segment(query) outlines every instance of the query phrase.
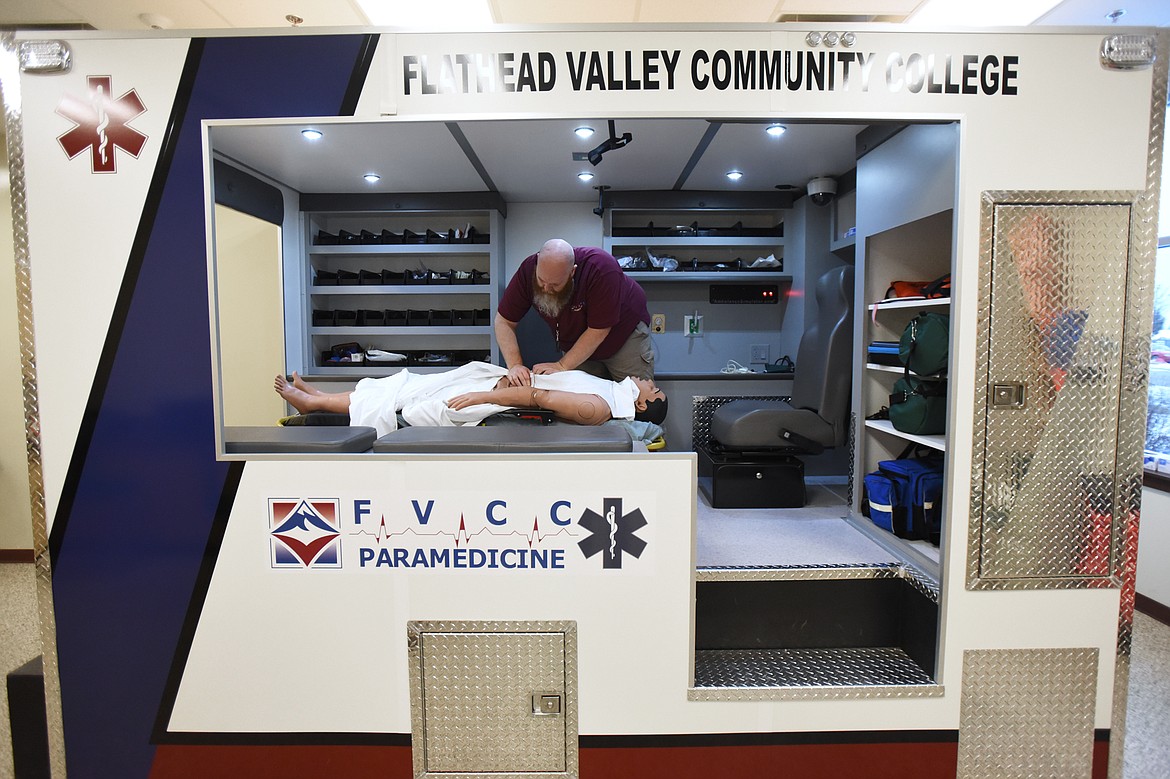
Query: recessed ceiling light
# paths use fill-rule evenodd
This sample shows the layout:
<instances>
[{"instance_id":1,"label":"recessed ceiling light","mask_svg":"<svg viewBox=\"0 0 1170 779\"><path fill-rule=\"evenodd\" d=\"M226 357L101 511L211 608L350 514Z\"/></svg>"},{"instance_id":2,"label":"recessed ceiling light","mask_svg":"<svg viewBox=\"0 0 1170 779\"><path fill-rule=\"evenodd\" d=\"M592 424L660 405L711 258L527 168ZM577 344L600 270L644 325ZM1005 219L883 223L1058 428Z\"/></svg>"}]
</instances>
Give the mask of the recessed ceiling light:
<instances>
[{"instance_id":1,"label":"recessed ceiling light","mask_svg":"<svg viewBox=\"0 0 1170 779\"><path fill-rule=\"evenodd\" d=\"M307 128L301 131L302 136L307 140L314 141L321 139L323 136L323 132L316 129Z\"/></svg>"},{"instance_id":2,"label":"recessed ceiling light","mask_svg":"<svg viewBox=\"0 0 1170 779\"><path fill-rule=\"evenodd\" d=\"M744 174L740 171L736 170L731 170L726 173L726 177L732 181L737 181L742 178Z\"/></svg>"},{"instance_id":3,"label":"recessed ceiling light","mask_svg":"<svg viewBox=\"0 0 1170 779\"><path fill-rule=\"evenodd\" d=\"M365 181L372 184L380 181L381 177L379 174L373 173L368 173L363 176Z\"/></svg>"},{"instance_id":4,"label":"recessed ceiling light","mask_svg":"<svg viewBox=\"0 0 1170 779\"><path fill-rule=\"evenodd\" d=\"M779 124L768 125L765 132L771 137L776 138L782 136L786 131L786 126Z\"/></svg>"},{"instance_id":5,"label":"recessed ceiling light","mask_svg":"<svg viewBox=\"0 0 1170 779\"><path fill-rule=\"evenodd\" d=\"M587 182L593 179L595 175L591 172L585 171L577 174L578 179L583 182Z\"/></svg>"},{"instance_id":6,"label":"recessed ceiling light","mask_svg":"<svg viewBox=\"0 0 1170 779\"><path fill-rule=\"evenodd\" d=\"M587 126L580 126L574 129L575 134L582 139L589 139L595 132L594 128Z\"/></svg>"}]
</instances>

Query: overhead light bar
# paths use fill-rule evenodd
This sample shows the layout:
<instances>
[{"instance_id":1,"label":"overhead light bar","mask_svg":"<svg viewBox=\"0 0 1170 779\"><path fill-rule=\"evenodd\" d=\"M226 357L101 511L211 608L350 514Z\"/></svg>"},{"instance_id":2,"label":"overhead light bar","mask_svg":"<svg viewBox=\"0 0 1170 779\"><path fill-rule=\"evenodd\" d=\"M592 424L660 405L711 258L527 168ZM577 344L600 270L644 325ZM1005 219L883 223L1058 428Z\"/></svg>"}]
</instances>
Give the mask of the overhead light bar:
<instances>
[{"instance_id":1,"label":"overhead light bar","mask_svg":"<svg viewBox=\"0 0 1170 779\"><path fill-rule=\"evenodd\" d=\"M1110 35L1103 39L1100 51L1100 59L1102 66L1108 68L1129 70L1149 67L1154 62L1156 54L1155 39L1153 35L1127 34Z\"/></svg>"},{"instance_id":2,"label":"overhead light bar","mask_svg":"<svg viewBox=\"0 0 1170 779\"><path fill-rule=\"evenodd\" d=\"M19 67L22 72L31 73L65 73L70 70L72 64L70 47L62 40L42 40L36 41L30 40L19 43L18 53Z\"/></svg>"}]
</instances>

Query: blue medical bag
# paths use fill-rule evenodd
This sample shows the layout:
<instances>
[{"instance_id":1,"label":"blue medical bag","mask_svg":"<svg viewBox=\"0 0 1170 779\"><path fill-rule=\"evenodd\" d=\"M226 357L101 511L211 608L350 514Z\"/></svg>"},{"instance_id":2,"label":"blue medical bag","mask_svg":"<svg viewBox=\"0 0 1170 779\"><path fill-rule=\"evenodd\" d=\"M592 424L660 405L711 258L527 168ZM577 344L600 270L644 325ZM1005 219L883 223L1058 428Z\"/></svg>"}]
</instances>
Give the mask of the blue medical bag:
<instances>
[{"instance_id":1,"label":"blue medical bag","mask_svg":"<svg viewBox=\"0 0 1170 779\"><path fill-rule=\"evenodd\" d=\"M868 516L877 525L902 538L913 540L927 539L938 544L941 530L943 477L943 457L931 455L924 457L911 457L878 462L878 471L868 474L864 478Z\"/></svg>"}]
</instances>

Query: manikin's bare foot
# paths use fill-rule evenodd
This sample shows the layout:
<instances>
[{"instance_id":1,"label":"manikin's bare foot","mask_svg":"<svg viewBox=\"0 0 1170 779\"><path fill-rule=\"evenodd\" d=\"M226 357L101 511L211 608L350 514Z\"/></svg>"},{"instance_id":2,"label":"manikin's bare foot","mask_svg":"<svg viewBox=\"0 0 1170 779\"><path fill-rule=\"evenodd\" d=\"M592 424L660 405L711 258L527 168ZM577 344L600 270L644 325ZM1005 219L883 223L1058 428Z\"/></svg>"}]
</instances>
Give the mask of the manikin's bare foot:
<instances>
[{"instance_id":1,"label":"manikin's bare foot","mask_svg":"<svg viewBox=\"0 0 1170 779\"><path fill-rule=\"evenodd\" d=\"M323 394L320 390L307 383L300 377L298 373L294 371L292 374L292 384L295 388L300 390L309 394L318 395Z\"/></svg>"},{"instance_id":2,"label":"manikin's bare foot","mask_svg":"<svg viewBox=\"0 0 1170 779\"><path fill-rule=\"evenodd\" d=\"M305 384L294 372L294 383L289 383L285 377L279 374L275 377L274 388L277 393L300 413L306 413L313 410L314 395L294 385L298 382Z\"/></svg>"},{"instance_id":3,"label":"manikin's bare foot","mask_svg":"<svg viewBox=\"0 0 1170 779\"><path fill-rule=\"evenodd\" d=\"M287 402L302 414L314 411L326 411L346 414L349 410L350 392L327 393L317 390L304 382L294 373L294 382L290 383L283 375L278 374L274 381L274 390ZM299 382L305 389L295 386Z\"/></svg>"}]
</instances>

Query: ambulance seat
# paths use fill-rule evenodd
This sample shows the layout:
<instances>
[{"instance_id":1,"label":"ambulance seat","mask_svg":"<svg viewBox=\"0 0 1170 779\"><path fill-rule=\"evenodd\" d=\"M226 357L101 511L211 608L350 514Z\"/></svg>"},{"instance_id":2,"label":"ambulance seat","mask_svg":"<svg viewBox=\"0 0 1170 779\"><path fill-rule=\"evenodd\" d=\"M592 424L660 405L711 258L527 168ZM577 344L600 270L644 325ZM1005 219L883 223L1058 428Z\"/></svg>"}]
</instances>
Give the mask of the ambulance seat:
<instances>
[{"instance_id":1,"label":"ambulance seat","mask_svg":"<svg viewBox=\"0 0 1170 779\"><path fill-rule=\"evenodd\" d=\"M699 448L700 487L715 508L798 508L806 504L803 456L821 454L825 449L842 445L847 439L851 390L853 266L839 266L822 275L815 284L817 311L814 323L803 333L798 349L790 401L737 399L717 408L711 418L708 445Z\"/></svg>"},{"instance_id":2,"label":"ambulance seat","mask_svg":"<svg viewBox=\"0 0 1170 779\"><path fill-rule=\"evenodd\" d=\"M842 445L847 438L852 370L853 266L843 265L826 272L816 281L815 296L817 307L816 321L803 333L798 349L790 400L734 400L714 411L709 431L713 450L764 451L788 454L818 454L826 448Z\"/></svg>"}]
</instances>

